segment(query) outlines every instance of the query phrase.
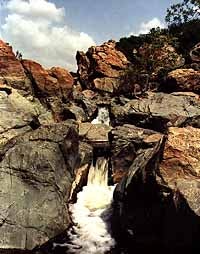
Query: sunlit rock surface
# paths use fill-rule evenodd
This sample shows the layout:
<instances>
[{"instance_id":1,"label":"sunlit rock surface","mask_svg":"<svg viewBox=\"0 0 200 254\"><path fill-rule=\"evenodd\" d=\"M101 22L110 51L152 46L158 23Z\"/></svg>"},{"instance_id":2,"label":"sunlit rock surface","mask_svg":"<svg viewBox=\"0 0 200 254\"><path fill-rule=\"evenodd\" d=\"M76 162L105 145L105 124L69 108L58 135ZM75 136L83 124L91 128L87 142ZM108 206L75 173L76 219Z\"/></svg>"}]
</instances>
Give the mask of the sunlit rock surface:
<instances>
[{"instance_id":1,"label":"sunlit rock surface","mask_svg":"<svg viewBox=\"0 0 200 254\"><path fill-rule=\"evenodd\" d=\"M31 85L31 81L29 79L26 75L22 65L21 63L16 57L13 51L11 46L7 43L3 42L5 41L0 40L0 83L9 85L10 86L14 88L19 89L22 94L27 95L32 94L33 90Z\"/></svg>"}]
</instances>

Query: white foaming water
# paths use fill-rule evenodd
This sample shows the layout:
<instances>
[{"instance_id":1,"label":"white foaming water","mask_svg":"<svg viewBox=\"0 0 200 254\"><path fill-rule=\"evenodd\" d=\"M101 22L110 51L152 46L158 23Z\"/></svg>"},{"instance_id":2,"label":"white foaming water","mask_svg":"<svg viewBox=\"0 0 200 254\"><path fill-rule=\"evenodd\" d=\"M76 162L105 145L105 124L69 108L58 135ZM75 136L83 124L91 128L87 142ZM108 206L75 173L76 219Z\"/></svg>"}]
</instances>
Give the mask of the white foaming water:
<instances>
[{"instance_id":1,"label":"white foaming water","mask_svg":"<svg viewBox=\"0 0 200 254\"><path fill-rule=\"evenodd\" d=\"M114 245L115 243L111 236L109 232L108 226L109 216L111 213L111 207L110 207L112 200L114 186L108 186L107 183L108 163L106 159L102 157L99 157L96 162L95 168L92 164L89 172L87 185L83 188L82 192L78 193L77 198L77 203L71 205L70 209L72 213L72 218L76 226L74 226L72 230L75 234L70 233L70 237L72 245L70 247L70 252L80 254L103 254L110 250Z\"/></svg>"},{"instance_id":2,"label":"white foaming water","mask_svg":"<svg viewBox=\"0 0 200 254\"><path fill-rule=\"evenodd\" d=\"M90 123L95 124L103 124L110 125L110 121L108 108L106 107L99 107L98 112L97 118L96 118Z\"/></svg>"}]
</instances>

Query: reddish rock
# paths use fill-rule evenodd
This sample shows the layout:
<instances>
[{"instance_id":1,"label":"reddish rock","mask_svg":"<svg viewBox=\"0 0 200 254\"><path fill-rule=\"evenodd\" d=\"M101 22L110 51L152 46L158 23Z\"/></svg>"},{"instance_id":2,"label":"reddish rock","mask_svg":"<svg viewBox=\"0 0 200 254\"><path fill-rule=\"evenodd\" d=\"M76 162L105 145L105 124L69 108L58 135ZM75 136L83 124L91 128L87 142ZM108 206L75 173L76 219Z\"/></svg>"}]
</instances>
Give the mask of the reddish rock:
<instances>
[{"instance_id":1,"label":"reddish rock","mask_svg":"<svg viewBox=\"0 0 200 254\"><path fill-rule=\"evenodd\" d=\"M72 76L66 69L59 67L52 67L48 72L51 76L56 78L59 84L60 88L64 91L70 89L72 89L74 81L73 77Z\"/></svg>"},{"instance_id":2,"label":"reddish rock","mask_svg":"<svg viewBox=\"0 0 200 254\"><path fill-rule=\"evenodd\" d=\"M114 41L110 41L108 42L103 44L103 45L95 47L96 46L89 48L88 53L94 64L94 66L93 67L96 73L103 75L106 77L111 77L109 78L117 77L121 76L121 71L128 67L127 66L129 62L125 56L122 52L116 49L116 42Z\"/></svg>"},{"instance_id":3,"label":"reddish rock","mask_svg":"<svg viewBox=\"0 0 200 254\"><path fill-rule=\"evenodd\" d=\"M161 168L165 173L169 177L174 177L174 178L185 175L189 175L200 176L200 129L195 128L188 126L190 127L183 128L173 127L169 128L169 133L167 142L165 146L163 160L161 164Z\"/></svg>"},{"instance_id":4,"label":"reddish rock","mask_svg":"<svg viewBox=\"0 0 200 254\"><path fill-rule=\"evenodd\" d=\"M175 85L175 89L182 91L187 91L200 93L200 71L196 71L193 69L177 69L173 71L171 71L168 75L168 82L170 82L174 84Z\"/></svg>"},{"instance_id":5,"label":"reddish rock","mask_svg":"<svg viewBox=\"0 0 200 254\"><path fill-rule=\"evenodd\" d=\"M37 84L38 92L39 92L43 95L55 97L53 96L68 96L72 91L73 82L73 78L70 73L66 70L62 68L55 67L48 71L43 68L39 63L29 60L23 60L22 63L24 67L29 73L35 82L36 86Z\"/></svg>"},{"instance_id":6,"label":"reddish rock","mask_svg":"<svg viewBox=\"0 0 200 254\"><path fill-rule=\"evenodd\" d=\"M189 127L184 128L170 127L169 132L168 139L165 145L164 151L163 160L160 165L160 173L165 182L173 189L177 189L181 191L181 192L187 200L191 208L196 214L200 215L200 152L200 129Z\"/></svg>"},{"instance_id":7,"label":"reddish rock","mask_svg":"<svg viewBox=\"0 0 200 254\"><path fill-rule=\"evenodd\" d=\"M197 44L196 44L190 52L190 56L193 62L200 62L200 43L199 43Z\"/></svg>"},{"instance_id":8,"label":"reddish rock","mask_svg":"<svg viewBox=\"0 0 200 254\"><path fill-rule=\"evenodd\" d=\"M5 41L0 40L0 82L11 86L14 88L25 91L23 92L26 93L31 93L31 84L26 75L22 65L20 61L16 59L15 55L13 52L12 47L8 45L10 44L3 42Z\"/></svg>"},{"instance_id":9,"label":"reddish rock","mask_svg":"<svg viewBox=\"0 0 200 254\"><path fill-rule=\"evenodd\" d=\"M77 56L78 72L81 83L88 88L94 88L93 80L100 77L105 78L119 78L124 72L124 71L128 66L130 64L125 55L120 51L116 47L116 41L109 41L100 46L94 46L88 49L87 53L85 54L82 52L77 52ZM112 84L108 85L108 89L103 85L101 85L97 88L99 89L103 88L103 90L112 90ZM105 81L105 80L98 82L99 84Z\"/></svg>"}]
</instances>

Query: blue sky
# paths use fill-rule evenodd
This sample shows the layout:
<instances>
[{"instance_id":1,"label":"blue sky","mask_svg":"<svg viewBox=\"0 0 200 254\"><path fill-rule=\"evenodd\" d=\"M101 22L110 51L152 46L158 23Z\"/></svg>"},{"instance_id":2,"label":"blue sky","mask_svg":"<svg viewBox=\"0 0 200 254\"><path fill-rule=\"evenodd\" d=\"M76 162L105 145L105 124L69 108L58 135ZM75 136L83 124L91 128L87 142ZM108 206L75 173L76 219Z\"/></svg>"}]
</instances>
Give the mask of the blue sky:
<instances>
[{"instance_id":1,"label":"blue sky","mask_svg":"<svg viewBox=\"0 0 200 254\"><path fill-rule=\"evenodd\" d=\"M76 30L80 30L86 32L92 36L97 42L101 42L109 39L110 38L117 39L128 34L133 31L137 32L141 23L143 22L147 22L155 17L159 18L163 24L167 8L172 4L179 2L179 0L97 0L99 1L91 0L75 0L71 1L57 0L53 2L55 2L59 7L64 6L66 10L66 19Z\"/></svg>"},{"instance_id":2,"label":"blue sky","mask_svg":"<svg viewBox=\"0 0 200 254\"><path fill-rule=\"evenodd\" d=\"M89 46L100 44L110 39L118 40L122 37L132 34L147 33L150 28L159 26L161 27L165 26L164 19L166 13L166 9L172 4L179 2L179 0L109 0L50 0L0 0L0 2L5 4L1 5L0 14L0 37L11 44L15 50L20 50L25 58L29 58L41 62L46 68L55 65L66 67L71 70L76 70L75 55L77 50L81 50L86 51Z\"/></svg>"}]
</instances>

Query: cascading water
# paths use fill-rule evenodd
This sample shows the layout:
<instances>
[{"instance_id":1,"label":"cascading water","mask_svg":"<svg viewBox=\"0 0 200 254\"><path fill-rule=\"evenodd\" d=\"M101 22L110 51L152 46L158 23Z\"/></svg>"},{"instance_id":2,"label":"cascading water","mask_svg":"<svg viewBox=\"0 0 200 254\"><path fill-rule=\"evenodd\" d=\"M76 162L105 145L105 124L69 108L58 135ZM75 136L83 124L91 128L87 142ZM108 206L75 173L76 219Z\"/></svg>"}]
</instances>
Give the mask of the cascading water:
<instances>
[{"instance_id":1,"label":"cascading water","mask_svg":"<svg viewBox=\"0 0 200 254\"><path fill-rule=\"evenodd\" d=\"M108 111L107 107L102 107L104 106L100 107L99 106L97 118L96 118L90 123L95 124L103 124L110 125L109 111Z\"/></svg>"},{"instance_id":2,"label":"cascading water","mask_svg":"<svg viewBox=\"0 0 200 254\"><path fill-rule=\"evenodd\" d=\"M115 244L114 240L111 236L109 232L109 217L111 213L111 205L114 187L115 186L108 186L108 160L103 157L98 157L95 163L92 164L90 168L88 177L87 186L84 186L82 191L78 193L77 198L77 202L71 205L70 209L72 213L72 218L75 225L72 229L70 235L70 241L71 243L69 253L86 254L103 254L109 251ZM103 123L109 125L110 122L109 115L107 108L103 107L99 109L97 118L93 120L92 124L96 124Z\"/></svg>"},{"instance_id":3,"label":"cascading water","mask_svg":"<svg viewBox=\"0 0 200 254\"><path fill-rule=\"evenodd\" d=\"M70 235L71 243L72 241L71 253L92 254L103 254L110 250L114 245L114 241L109 233L108 222L110 211L110 206L112 199L113 190L113 186L107 186L107 172L108 164L105 158L100 157L97 160L95 168L92 164L89 174L87 186L83 187L82 192L78 193L77 200L75 204L71 205L72 218L76 225L72 228L75 233Z\"/></svg>"}]
</instances>

